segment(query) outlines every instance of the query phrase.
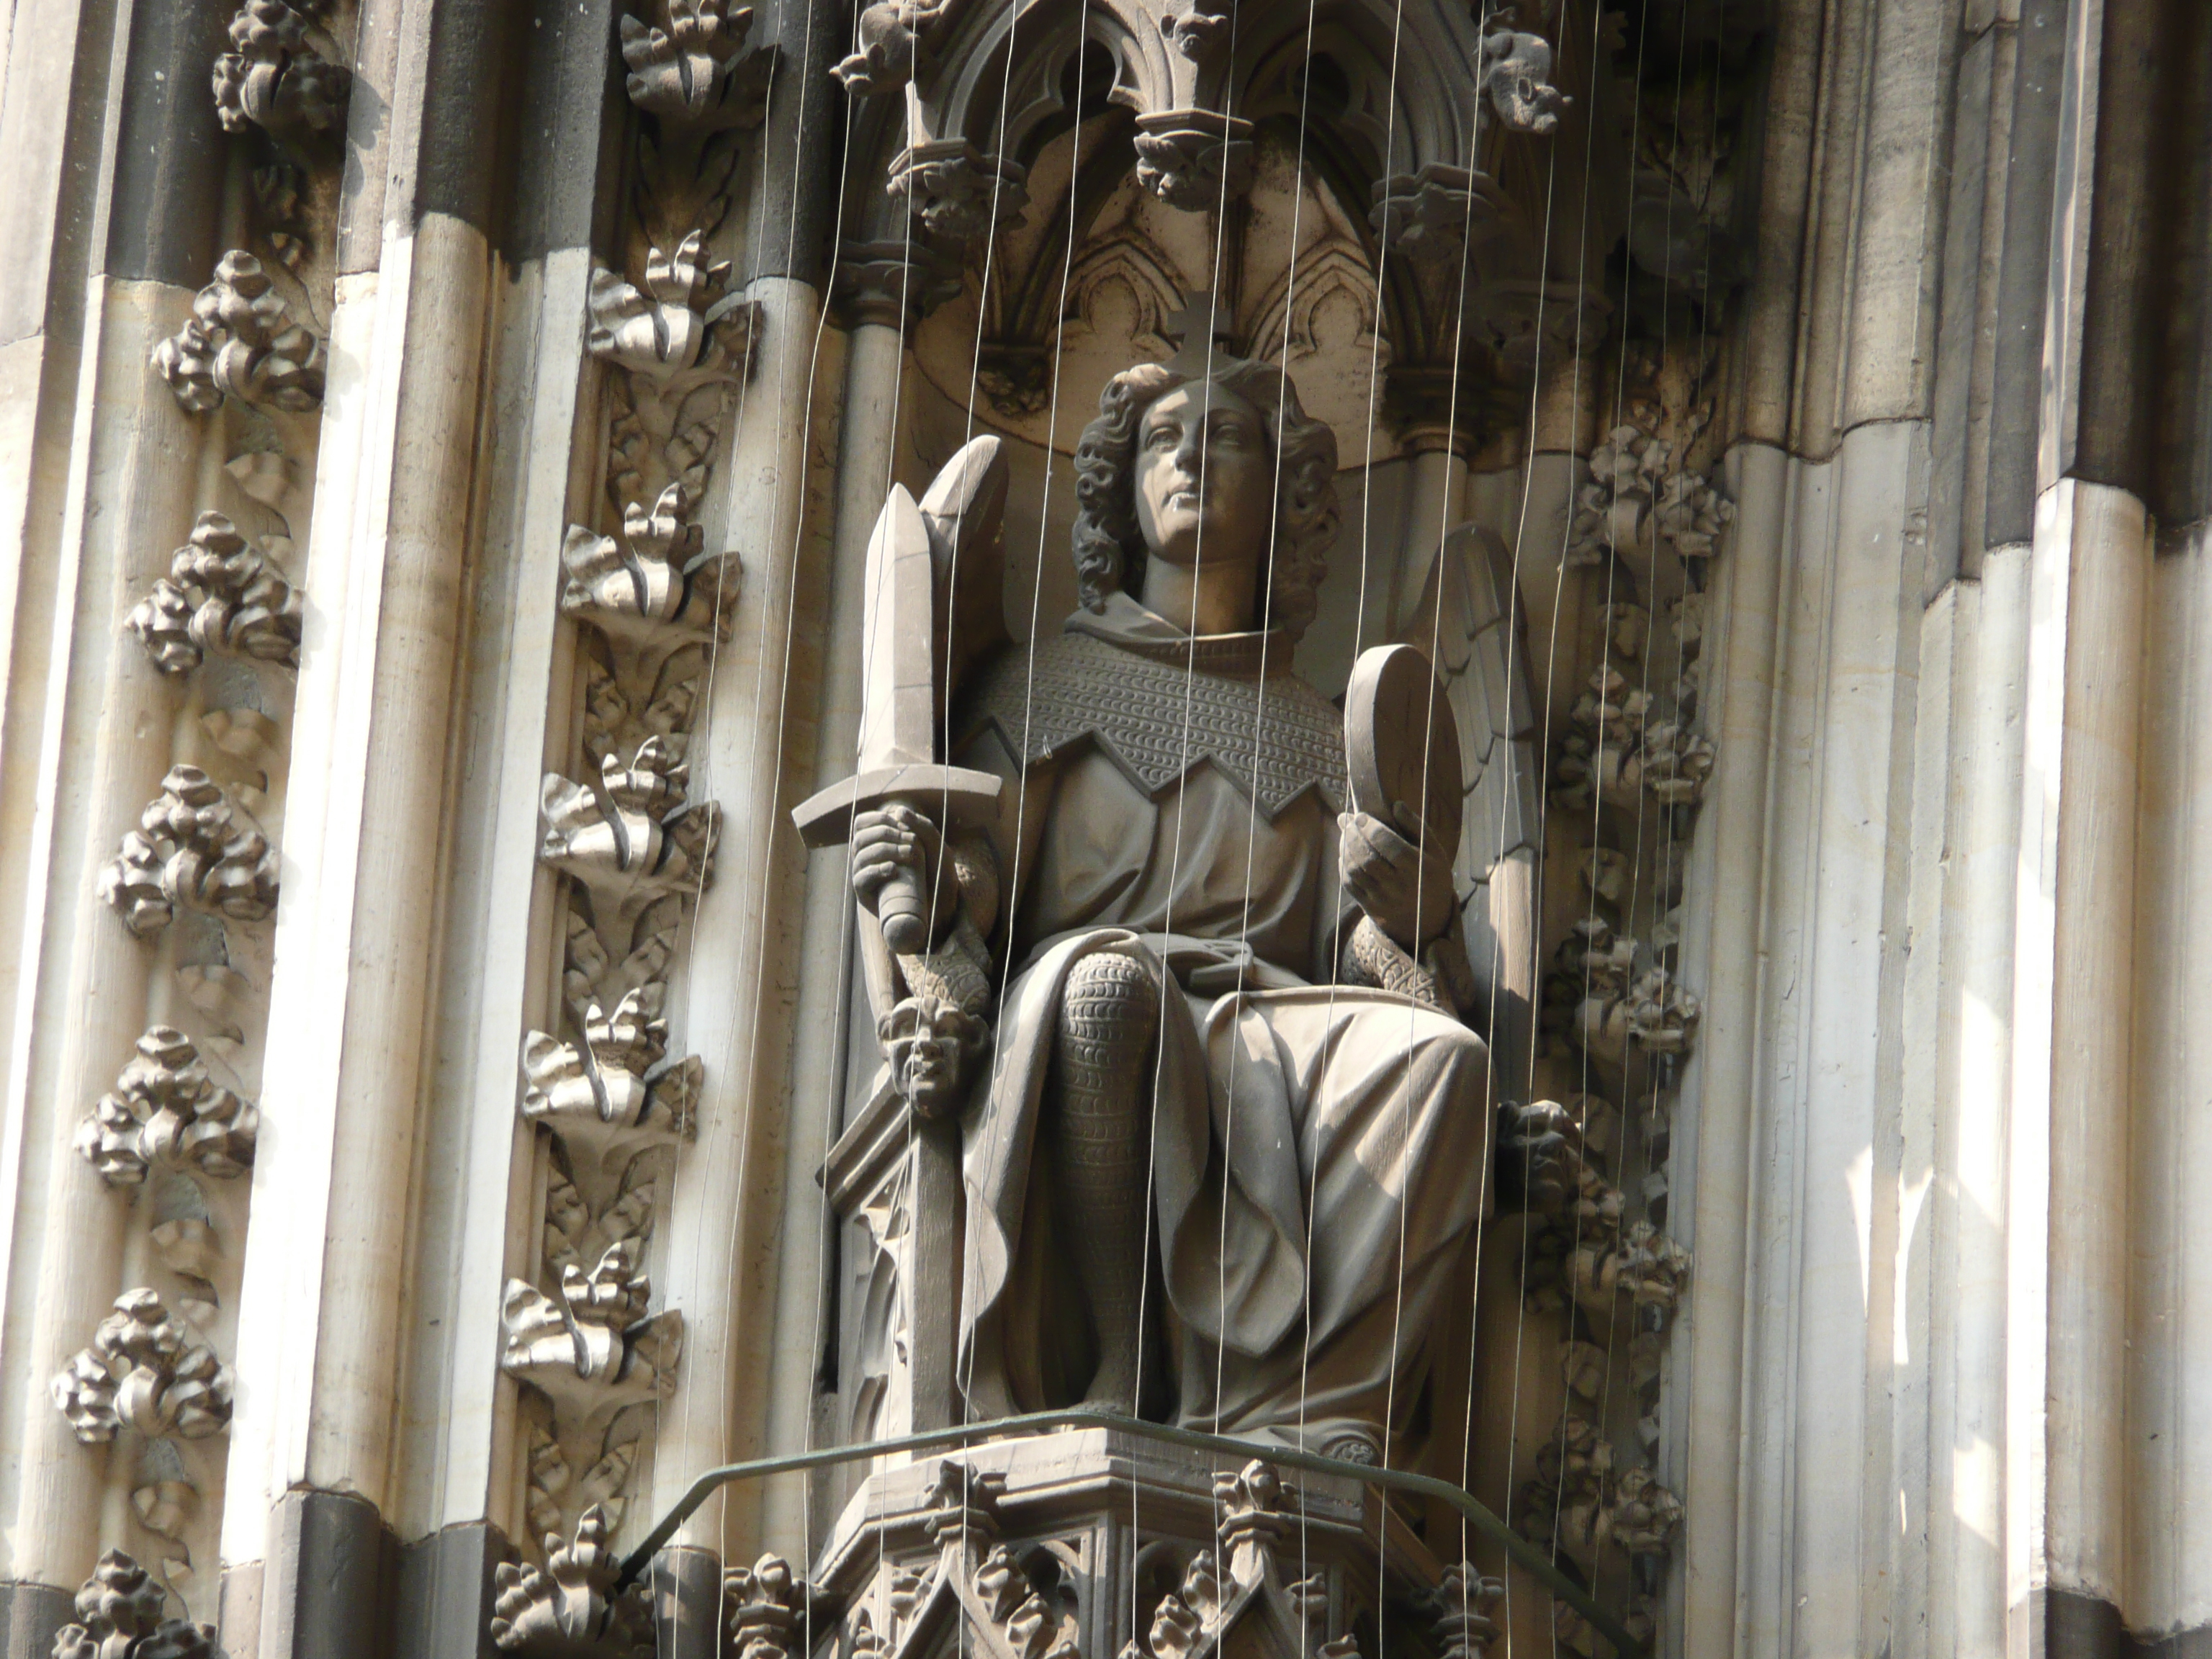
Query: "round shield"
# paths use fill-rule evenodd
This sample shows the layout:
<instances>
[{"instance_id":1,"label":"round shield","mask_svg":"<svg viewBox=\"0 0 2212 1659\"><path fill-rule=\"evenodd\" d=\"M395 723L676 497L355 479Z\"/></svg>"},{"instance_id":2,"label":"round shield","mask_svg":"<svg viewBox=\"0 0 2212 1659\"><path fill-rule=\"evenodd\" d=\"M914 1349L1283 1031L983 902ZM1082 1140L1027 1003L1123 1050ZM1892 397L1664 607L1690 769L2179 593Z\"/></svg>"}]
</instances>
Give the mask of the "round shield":
<instances>
[{"instance_id":1,"label":"round shield","mask_svg":"<svg viewBox=\"0 0 2212 1659\"><path fill-rule=\"evenodd\" d=\"M1423 832L1429 848L1448 858L1456 854L1461 830L1464 788L1458 732L1445 693L1425 654L1413 646L1401 644L1369 649L1358 657L1345 698L1349 786L1354 807L1383 821L1410 838Z\"/></svg>"}]
</instances>

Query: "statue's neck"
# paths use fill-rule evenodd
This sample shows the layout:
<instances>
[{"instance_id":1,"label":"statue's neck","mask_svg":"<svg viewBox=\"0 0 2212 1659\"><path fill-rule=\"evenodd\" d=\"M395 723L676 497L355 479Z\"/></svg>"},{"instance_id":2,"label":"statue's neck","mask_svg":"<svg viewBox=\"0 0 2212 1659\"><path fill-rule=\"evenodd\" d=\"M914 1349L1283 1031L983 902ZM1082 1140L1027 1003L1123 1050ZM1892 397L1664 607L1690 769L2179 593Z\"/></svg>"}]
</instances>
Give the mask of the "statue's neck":
<instances>
[{"instance_id":1,"label":"statue's neck","mask_svg":"<svg viewBox=\"0 0 2212 1659\"><path fill-rule=\"evenodd\" d=\"M1202 554L1194 565L1182 565L1157 556L1147 558L1140 601L1144 607L1188 635L1201 636L1245 632L1255 627L1258 568L1253 563L1207 561Z\"/></svg>"}]
</instances>

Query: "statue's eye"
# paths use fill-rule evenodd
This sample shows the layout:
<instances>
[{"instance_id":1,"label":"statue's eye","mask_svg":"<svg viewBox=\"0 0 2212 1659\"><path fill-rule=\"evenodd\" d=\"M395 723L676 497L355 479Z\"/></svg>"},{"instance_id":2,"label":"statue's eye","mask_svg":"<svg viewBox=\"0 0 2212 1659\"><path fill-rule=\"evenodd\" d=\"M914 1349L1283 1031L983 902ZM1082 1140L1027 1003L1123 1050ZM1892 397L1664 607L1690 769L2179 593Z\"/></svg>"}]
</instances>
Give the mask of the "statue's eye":
<instances>
[{"instance_id":1,"label":"statue's eye","mask_svg":"<svg viewBox=\"0 0 2212 1659\"><path fill-rule=\"evenodd\" d=\"M1148 449L1158 451L1175 448L1179 434L1172 426L1164 422L1152 428L1146 437L1146 445Z\"/></svg>"}]
</instances>

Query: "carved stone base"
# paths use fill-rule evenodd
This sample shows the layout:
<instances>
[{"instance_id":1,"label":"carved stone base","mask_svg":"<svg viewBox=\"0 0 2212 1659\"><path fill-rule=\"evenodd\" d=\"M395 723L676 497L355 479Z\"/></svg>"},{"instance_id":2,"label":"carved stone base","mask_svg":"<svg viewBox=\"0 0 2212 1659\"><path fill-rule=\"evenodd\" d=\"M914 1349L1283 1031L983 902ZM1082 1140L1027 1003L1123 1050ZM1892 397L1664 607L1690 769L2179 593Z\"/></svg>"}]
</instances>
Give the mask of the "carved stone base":
<instances>
[{"instance_id":1,"label":"carved stone base","mask_svg":"<svg viewBox=\"0 0 2212 1659\"><path fill-rule=\"evenodd\" d=\"M811 1659L1190 1659L1232 1651L1241 1659L1378 1659L1377 1595L1395 1650L1403 1631L1414 1629L1439 1651L1468 1647L1466 1597L1451 1591L1453 1632L1440 1629L1445 1568L1376 1495L1350 1481L1287 1474L1256 1460L1237 1466L1118 1431L1093 1429L999 1443L872 1474L848 1503L817 1565L817 1605L836 1612L816 1626Z\"/></svg>"}]
</instances>

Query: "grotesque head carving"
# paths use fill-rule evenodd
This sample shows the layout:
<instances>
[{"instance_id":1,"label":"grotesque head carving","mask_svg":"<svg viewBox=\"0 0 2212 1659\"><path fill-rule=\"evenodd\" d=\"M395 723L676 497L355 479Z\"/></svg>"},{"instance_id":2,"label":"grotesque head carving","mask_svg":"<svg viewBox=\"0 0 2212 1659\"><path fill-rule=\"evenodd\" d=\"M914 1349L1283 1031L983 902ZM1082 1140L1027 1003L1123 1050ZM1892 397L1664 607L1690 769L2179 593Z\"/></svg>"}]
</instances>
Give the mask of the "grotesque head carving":
<instances>
[{"instance_id":1,"label":"grotesque head carving","mask_svg":"<svg viewBox=\"0 0 2212 1659\"><path fill-rule=\"evenodd\" d=\"M1254 558L1265 565L1259 612L1251 626L1280 629L1295 640L1311 619L1338 521L1335 434L1326 423L1307 417L1287 377L1272 365L1221 356L1202 377L1170 365L1141 364L1112 377L1101 394L1099 416L1085 429L1076 452L1078 509L1073 537L1080 598L1085 608L1098 611L1114 592L1140 592L1146 562Z\"/></svg>"},{"instance_id":2,"label":"grotesque head carving","mask_svg":"<svg viewBox=\"0 0 2212 1659\"><path fill-rule=\"evenodd\" d=\"M959 1111L975 1063L988 1047L989 1030L984 1021L949 1001L927 994L902 1000L878 1020L878 1034L888 1056L893 1085L917 1115L932 1121L949 1116Z\"/></svg>"}]
</instances>

